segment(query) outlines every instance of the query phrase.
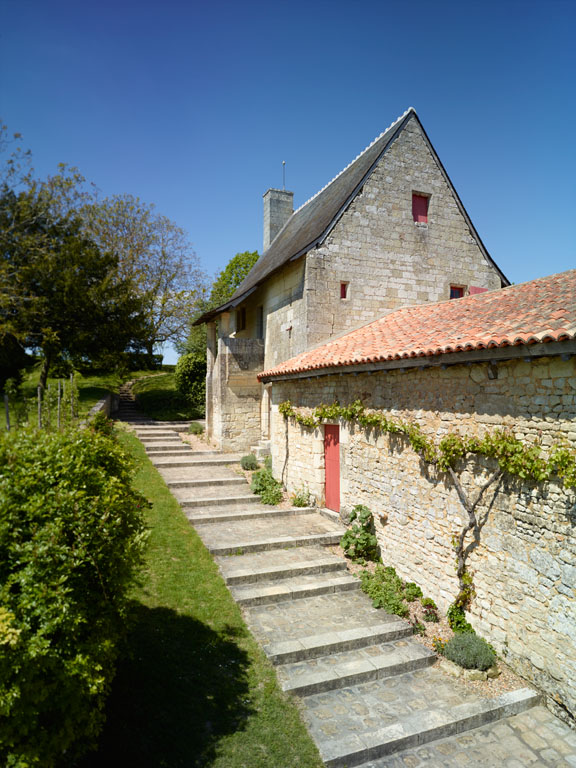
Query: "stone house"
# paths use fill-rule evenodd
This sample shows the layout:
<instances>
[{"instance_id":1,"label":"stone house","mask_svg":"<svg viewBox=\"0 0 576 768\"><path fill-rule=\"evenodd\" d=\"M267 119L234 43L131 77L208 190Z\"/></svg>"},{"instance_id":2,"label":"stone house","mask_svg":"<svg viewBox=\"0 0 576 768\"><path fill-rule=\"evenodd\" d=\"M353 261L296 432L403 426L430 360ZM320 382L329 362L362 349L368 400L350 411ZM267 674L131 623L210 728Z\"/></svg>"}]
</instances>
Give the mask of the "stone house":
<instances>
[{"instance_id":1,"label":"stone house","mask_svg":"<svg viewBox=\"0 0 576 768\"><path fill-rule=\"evenodd\" d=\"M419 425L423 433L435 441L452 432L480 438L498 428L510 429L523 442L541 445L543 455L549 455L555 443L576 450L576 274L575 270L515 286L449 301L400 308L360 328L300 354L259 374L261 383L271 388L271 430L274 473L292 492L303 485L324 505L343 514L360 502L372 509L384 564L393 565L402 577L414 581L445 610L458 593L453 538L468 520L452 478L423 462L405 439L358 425L354 420L325 420L323 425L312 429L285 418L278 407L287 400L305 415L313 407L338 401L342 407L360 399L365 408ZM476 591L468 617L473 625L519 673L544 691L560 715L574 722L576 710L576 490L566 488L559 477L540 483L505 475L484 496L478 512L483 524L478 543L468 560ZM497 465L494 459L468 457L459 479L467 494L474 495Z\"/></svg>"},{"instance_id":2,"label":"stone house","mask_svg":"<svg viewBox=\"0 0 576 768\"><path fill-rule=\"evenodd\" d=\"M197 323L208 323L207 410L207 433L223 450L247 450L259 444L265 452L270 438L270 385L258 382L258 374L324 342L404 306L435 302L508 286L508 281L487 252L413 108L408 110L319 192L296 211L292 210L293 192L271 189L264 194L264 252L230 301L200 318Z\"/></svg>"}]
</instances>

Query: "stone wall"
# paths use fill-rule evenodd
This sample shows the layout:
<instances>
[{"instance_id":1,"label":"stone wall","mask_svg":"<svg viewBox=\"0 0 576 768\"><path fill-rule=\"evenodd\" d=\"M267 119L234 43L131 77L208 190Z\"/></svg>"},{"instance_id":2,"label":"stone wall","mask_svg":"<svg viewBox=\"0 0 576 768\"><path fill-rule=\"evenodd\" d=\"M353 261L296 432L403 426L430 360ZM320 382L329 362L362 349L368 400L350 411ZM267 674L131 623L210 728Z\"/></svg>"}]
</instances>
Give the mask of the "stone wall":
<instances>
[{"instance_id":1,"label":"stone wall","mask_svg":"<svg viewBox=\"0 0 576 768\"><path fill-rule=\"evenodd\" d=\"M262 386L257 379L257 374L262 370L264 355L264 341L253 339L239 339L232 337L224 337L217 340L217 353L213 362L212 372L209 370L209 390L211 399L210 414L208 421L208 435L216 441L220 449L231 451L245 451L260 439L260 401Z\"/></svg>"},{"instance_id":2,"label":"stone wall","mask_svg":"<svg viewBox=\"0 0 576 768\"><path fill-rule=\"evenodd\" d=\"M311 407L338 399L342 405L361 397L367 407L382 409L393 415L417 421L426 433L438 438L450 431L481 435L485 430L500 426L510 427L518 437L547 446L563 440L576 449L576 359L543 358L530 362L519 360L497 364L498 379L488 378L488 364L457 365L446 368L410 369L368 374L332 376L273 383L272 446L274 471L292 491L304 483L321 500L324 482L323 429L311 430L290 423L286 440L286 424L278 409L278 403L289 398L295 406ZM486 519L479 546L468 560L477 592L469 618L474 626L518 672L576 715L576 493L554 482L539 485L508 480L487 495L481 513ZM361 502L373 510L384 563L393 565L402 577L415 581L445 610L457 594L452 537L459 531L466 517L455 490L446 476L427 469L403 439L386 436L341 423L341 500L344 511ZM468 491L476 489L493 466L487 461L477 461L461 477Z\"/></svg>"},{"instance_id":3,"label":"stone wall","mask_svg":"<svg viewBox=\"0 0 576 768\"><path fill-rule=\"evenodd\" d=\"M309 345L376 319L387 311L414 304L442 301L450 298L450 285L496 289L501 287L500 276L485 258L470 230L416 120L412 119L387 151L370 177L323 244L308 253L306 293ZM428 224L414 223L412 213L412 192L429 196ZM347 299L340 299L340 282L349 282Z\"/></svg>"}]
</instances>

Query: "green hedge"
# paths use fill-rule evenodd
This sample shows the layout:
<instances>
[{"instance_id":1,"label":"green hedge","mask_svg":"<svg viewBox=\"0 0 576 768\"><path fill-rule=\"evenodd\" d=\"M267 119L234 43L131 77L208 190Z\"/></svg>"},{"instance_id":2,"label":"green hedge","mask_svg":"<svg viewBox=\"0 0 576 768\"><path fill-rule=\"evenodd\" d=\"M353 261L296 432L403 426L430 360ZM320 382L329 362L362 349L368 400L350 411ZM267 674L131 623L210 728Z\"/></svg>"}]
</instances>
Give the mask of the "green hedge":
<instances>
[{"instance_id":1,"label":"green hedge","mask_svg":"<svg viewBox=\"0 0 576 768\"><path fill-rule=\"evenodd\" d=\"M205 401L206 391L205 387L206 371L206 360L190 353L183 356L179 359L175 369L175 382L177 390L186 397L191 406L199 412L203 414L205 409Z\"/></svg>"},{"instance_id":2,"label":"green hedge","mask_svg":"<svg viewBox=\"0 0 576 768\"><path fill-rule=\"evenodd\" d=\"M103 708L114 672L128 608L127 592L141 559L146 535L142 515L146 500L131 488L130 462L114 440L93 428L52 433L24 429L0 436L0 765L15 768L34 766L50 767L70 762L93 744L104 722Z\"/></svg>"}]
</instances>

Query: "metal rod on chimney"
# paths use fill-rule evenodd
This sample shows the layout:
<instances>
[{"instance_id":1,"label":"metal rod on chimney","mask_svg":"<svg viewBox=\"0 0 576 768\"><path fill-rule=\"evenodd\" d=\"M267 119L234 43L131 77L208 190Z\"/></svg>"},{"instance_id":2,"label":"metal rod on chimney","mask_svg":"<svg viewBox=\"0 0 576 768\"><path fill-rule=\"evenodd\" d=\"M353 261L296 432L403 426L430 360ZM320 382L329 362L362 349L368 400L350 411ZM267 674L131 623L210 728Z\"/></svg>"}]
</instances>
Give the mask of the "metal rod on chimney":
<instances>
[{"instance_id":1,"label":"metal rod on chimney","mask_svg":"<svg viewBox=\"0 0 576 768\"><path fill-rule=\"evenodd\" d=\"M283 190L285 190L285 168L286 162L284 161L282 161L283 171Z\"/></svg>"}]
</instances>

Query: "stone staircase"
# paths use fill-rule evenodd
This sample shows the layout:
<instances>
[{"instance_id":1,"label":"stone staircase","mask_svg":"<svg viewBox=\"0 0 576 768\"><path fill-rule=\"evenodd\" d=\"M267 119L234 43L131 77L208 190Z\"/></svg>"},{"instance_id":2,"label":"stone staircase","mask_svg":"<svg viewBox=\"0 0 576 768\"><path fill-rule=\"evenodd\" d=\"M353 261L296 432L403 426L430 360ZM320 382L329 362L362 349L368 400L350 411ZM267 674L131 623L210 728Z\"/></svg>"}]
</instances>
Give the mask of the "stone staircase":
<instances>
[{"instance_id":1,"label":"stone staircase","mask_svg":"<svg viewBox=\"0 0 576 768\"><path fill-rule=\"evenodd\" d=\"M539 704L539 696L528 687L485 699L434 666L435 655L414 639L408 622L373 608L369 599L360 591L358 579L348 573L345 561L325 548L339 542L344 529L333 512L311 508L282 509L261 505L238 470L240 455L193 450L177 435L182 426L141 421L128 402L127 414L146 450L214 558L234 598L242 607L246 622L275 667L283 690L299 697L302 715L327 767L395 768L417 766L499 765L515 768L526 765L576 766L576 736ZM476 763L467 760L466 743L476 748ZM537 731L541 745L533 748L525 741ZM481 744L492 743L493 751L487 755Z\"/></svg>"}]
</instances>

